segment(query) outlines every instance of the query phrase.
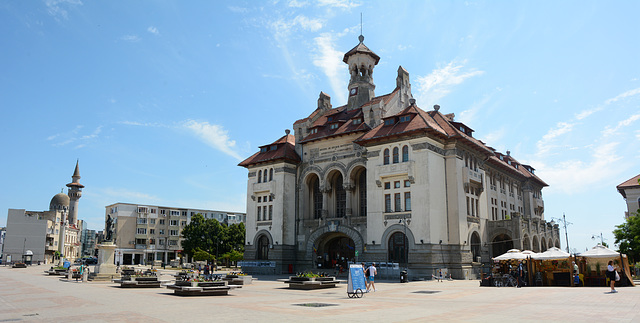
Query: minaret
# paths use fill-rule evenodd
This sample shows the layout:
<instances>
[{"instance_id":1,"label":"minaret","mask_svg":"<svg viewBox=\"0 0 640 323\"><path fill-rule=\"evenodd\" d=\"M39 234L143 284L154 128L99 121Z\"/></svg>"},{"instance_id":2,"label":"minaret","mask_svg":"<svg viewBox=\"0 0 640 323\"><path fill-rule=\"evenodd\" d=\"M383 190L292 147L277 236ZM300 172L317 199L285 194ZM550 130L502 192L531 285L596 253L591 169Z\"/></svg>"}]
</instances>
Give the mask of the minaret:
<instances>
[{"instance_id":1,"label":"minaret","mask_svg":"<svg viewBox=\"0 0 640 323\"><path fill-rule=\"evenodd\" d=\"M70 199L68 217L68 221L69 225L73 226L77 226L77 216L79 200L82 195L82 188L84 188L84 185L80 184L79 180L81 177L79 173L79 162L77 161L74 173L72 177L72 182L66 185L69 189L68 190L68 195Z\"/></svg>"},{"instance_id":2,"label":"minaret","mask_svg":"<svg viewBox=\"0 0 640 323\"><path fill-rule=\"evenodd\" d=\"M373 82L373 70L381 58L363 44L364 36L360 34L359 39L359 44L344 55L343 62L348 64L351 77L348 85L349 97L347 105L347 109L359 108L363 104L375 97L375 85Z\"/></svg>"}]
</instances>

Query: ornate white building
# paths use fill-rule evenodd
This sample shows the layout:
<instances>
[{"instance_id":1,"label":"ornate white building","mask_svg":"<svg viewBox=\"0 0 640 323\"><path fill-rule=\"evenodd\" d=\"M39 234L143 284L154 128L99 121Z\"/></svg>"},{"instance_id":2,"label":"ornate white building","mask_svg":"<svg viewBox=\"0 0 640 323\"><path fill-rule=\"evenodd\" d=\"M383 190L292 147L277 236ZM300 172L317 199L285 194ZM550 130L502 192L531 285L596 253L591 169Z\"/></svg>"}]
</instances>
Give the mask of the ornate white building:
<instances>
[{"instance_id":1,"label":"ornate white building","mask_svg":"<svg viewBox=\"0 0 640 323\"><path fill-rule=\"evenodd\" d=\"M78 209L78 201L81 197L81 192L84 187L80 182L79 165L77 162L72 178L72 182L67 185L69 194L58 193L50 200L49 211L28 211L24 209L8 209L7 228L5 247L5 255L11 255L13 262L21 261L23 253L27 250L33 251L32 262L39 262L52 263L59 256L72 261L79 257L81 248L79 223L77 215Z\"/></svg>"},{"instance_id":2,"label":"ornate white building","mask_svg":"<svg viewBox=\"0 0 640 323\"><path fill-rule=\"evenodd\" d=\"M412 96L409 74L402 66L398 68L395 90L376 97L373 70L381 58L363 44L364 37L360 36L358 45L346 53L343 60L349 67L348 102L344 105L334 108L328 95L321 91L316 109L307 117L293 122L294 136L288 132L275 142L260 147L260 151L238 164L248 169L247 210L245 260L274 260L279 271L326 268L349 261L395 262L407 267L413 277L430 275L440 268L446 268L457 278L467 278L485 262L511 248L530 249L538 252L560 244L558 226L544 221L544 205L541 193L546 184L536 176L531 166L521 164L508 153L502 154L474 137L471 127L455 120L453 113L443 114L437 105L429 112L419 108Z\"/></svg>"}]
</instances>

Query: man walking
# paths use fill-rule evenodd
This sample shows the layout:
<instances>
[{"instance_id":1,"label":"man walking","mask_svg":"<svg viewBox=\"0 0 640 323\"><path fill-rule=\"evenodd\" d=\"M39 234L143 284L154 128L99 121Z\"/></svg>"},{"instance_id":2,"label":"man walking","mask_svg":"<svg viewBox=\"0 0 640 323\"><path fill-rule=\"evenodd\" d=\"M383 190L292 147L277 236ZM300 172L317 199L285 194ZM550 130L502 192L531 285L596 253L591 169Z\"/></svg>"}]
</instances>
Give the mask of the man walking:
<instances>
[{"instance_id":1,"label":"man walking","mask_svg":"<svg viewBox=\"0 0 640 323\"><path fill-rule=\"evenodd\" d=\"M369 274L368 278L369 284L369 289L368 287L367 292L371 289L373 289L374 293L376 291L375 286L374 279L375 281L375 275L377 274L377 270L375 266L375 263L371 263L373 264L368 268L368 274Z\"/></svg>"}]
</instances>

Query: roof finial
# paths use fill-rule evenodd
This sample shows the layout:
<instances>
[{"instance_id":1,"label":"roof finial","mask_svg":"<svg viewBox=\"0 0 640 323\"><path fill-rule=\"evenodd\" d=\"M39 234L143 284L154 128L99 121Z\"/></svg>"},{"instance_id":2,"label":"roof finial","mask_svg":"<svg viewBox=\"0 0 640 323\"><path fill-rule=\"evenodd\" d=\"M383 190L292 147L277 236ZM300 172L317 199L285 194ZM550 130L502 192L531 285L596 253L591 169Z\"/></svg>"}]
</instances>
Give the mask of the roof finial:
<instances>
[{"instance_id":1,"label":"roof finial","mask_svg":"<svg viewBox=\"0 0 640 323\"><path fill-rule=\"evenodd\" d=\"M290 134L290 130L289 129L285 129L285 134L288 135Z\"/></svg>"},{"instance_id":2,"label":"roof finial","mask_svg":"<svg viewBox=\"0 0 640 323\"><path fill-rule=\"evenodd\" d=\"M361 44L362 43L363 43L364 38L363 33L363 22L362 15L363 15L361 11L361 32L359 37L358 38Z\"/></svg>"}]
</instances>

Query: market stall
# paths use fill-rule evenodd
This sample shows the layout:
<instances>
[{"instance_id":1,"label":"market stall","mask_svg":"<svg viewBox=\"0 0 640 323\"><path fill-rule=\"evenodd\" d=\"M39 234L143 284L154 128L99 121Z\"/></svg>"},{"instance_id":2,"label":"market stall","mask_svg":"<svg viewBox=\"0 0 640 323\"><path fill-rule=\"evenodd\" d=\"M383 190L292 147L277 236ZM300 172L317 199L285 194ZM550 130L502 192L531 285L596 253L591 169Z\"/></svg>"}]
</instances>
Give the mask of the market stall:
<instances>
[{"instance_id":1,"label":"market stall","mask_svg":"<svg viewBox=\"0 0 640 323\"><path fill-rule=\"evenodd\" d=\"M494 285L509 286L513 284L513 280L508 277L510 276L517 280L516 272L519 264L521 261L524 266L526 275L525 280L529 286L531 283L531 257L535 255L534 251L527 250L521 251L517 249L511 249L503 254L494 258L493 259L492 275L498 284ZM507 282L511 282L508 285Z\"/></svg>"},{"instance_id":2,"label":"market stall","mask_svg":"<svg viewBox=\"0 0 640 323\"><path fill-rule=\"evenodd\" d=\"M627 256L610 249L602 245L598 244L593 248L577 255L577 259L579 264L581 273L584 273L584 282L585 286L608 286L609 283L606 277L607 263L612 260L621 278L619 282L616 282L616 286L635 286L630 271Z\"/></svg>"},{"instance_id":3,"label":"market stall","mask_svg":"<svg viewBox=\"0 0 640 323\"><path fill-rule=\"evenodd\" d=\"M534 271L534 284L537 286L572 286L572 262L571 255L556 247L552 247L542 253L532 256Z\"/></svg>"}]
</instances>

